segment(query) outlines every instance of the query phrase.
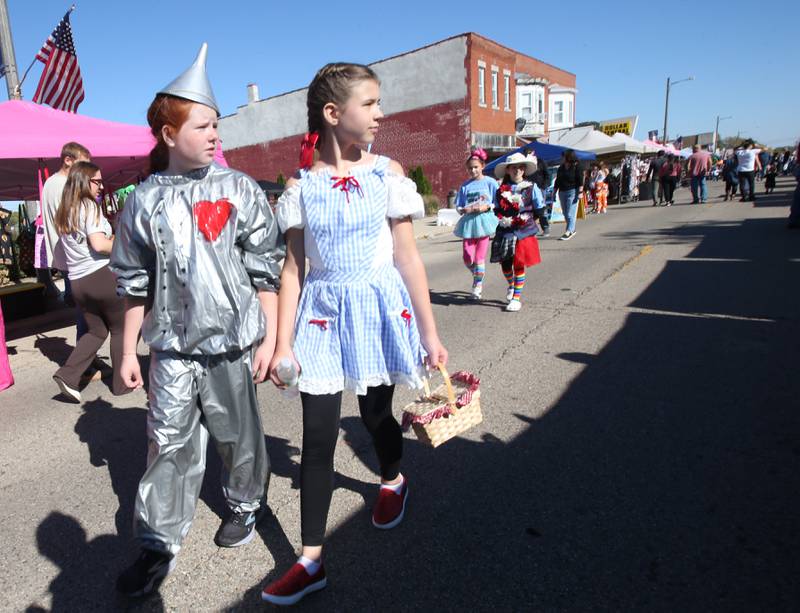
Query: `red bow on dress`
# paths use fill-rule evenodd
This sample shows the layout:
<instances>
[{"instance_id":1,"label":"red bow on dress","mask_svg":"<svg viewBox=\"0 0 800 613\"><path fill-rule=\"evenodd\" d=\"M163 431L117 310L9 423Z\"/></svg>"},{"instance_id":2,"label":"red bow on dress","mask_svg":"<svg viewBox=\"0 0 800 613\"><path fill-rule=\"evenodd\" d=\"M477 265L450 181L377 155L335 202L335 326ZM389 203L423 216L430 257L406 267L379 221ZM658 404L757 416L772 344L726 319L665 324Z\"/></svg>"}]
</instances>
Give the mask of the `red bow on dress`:
<instances>
[{"instance_id":1,"label":"red bow on dress","mask_svg":"<svg viewBox=\"0 0 800 613\"><path fill-rule=\"evenodd\" d=\"M404 309L401 314L401 317L406 320L407 326L410 326L411 321L412 317L408 309Z\"/></svg>"},{"instance_id":2,"label":"red bow on dress","mask_svg":"<svg viewBox=\"0 0 800 613\"><path fill-rule=\"evenodd\" d=\"M347 201L349 204L349 194L356 191L363 196L363 191L358 181L353 176L349 175L344 177L338 177L334 176L330 178L334 182L332 186L333 189L341 189L341 191L345 192Z\"/></svg>"},{"instance_id":3,"label":"red bow on dress","mask_svg":"<svg viewBox=\"0 0 800 613\"><path fill-rule=\"evenodd\" d=\"M315 131L310 133L306 133L302 140L299 164L300 168L306 169L311 167L313 163L313 157L315 148L319 138L319 134Z\"/></svg>"}]
</instances>

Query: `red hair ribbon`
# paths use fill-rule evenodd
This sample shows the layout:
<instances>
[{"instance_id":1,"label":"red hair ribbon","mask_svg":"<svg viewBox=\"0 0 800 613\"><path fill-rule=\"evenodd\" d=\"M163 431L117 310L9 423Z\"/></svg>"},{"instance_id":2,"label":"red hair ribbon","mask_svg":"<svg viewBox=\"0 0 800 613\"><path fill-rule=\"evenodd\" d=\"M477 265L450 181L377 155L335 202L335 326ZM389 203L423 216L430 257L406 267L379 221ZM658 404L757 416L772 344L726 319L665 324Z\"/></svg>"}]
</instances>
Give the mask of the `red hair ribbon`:
<instances>
[{"instance_id":1,"label":"red hair ribbon","mask_svg":"<svg viewBox=\"0 0 800 613\"><path fill-rule=\"evenodd\" d=\"M406 320L407 326L411 327L410 326L411 321L412 317L408 309L404 309L401 314L401 317Z\"/></svg>"},{"instance_id":2,"label":"red hair ribbon","mask_svg":"<svg viewBox=\"0 0 800 613\"><path fill-rule=\"evenodd\" d=\"M326 331L328 322L324 319L312 319L307 322L311 325L317 325L321 330Z\"/></svg>"},{"instance_id":3,"label":"red hair ribbon","mask_svg":"<svg viewBox=\"0 0 800 613\"><path fill-rule=\"evenodd\" d=\"M301 144L301 151L299 161L300 168L306 169L311 167L313 163L313 156L315 148L319 138L319 134L315 131L310 133L306 133Z\"/></svg>"},{"instance_id":4,"label":"red hair ribbon","mask_svg":"<svg viewBox=\"0 0 800 613\"><path fill-rule=\"evenodd\" d=\"M474 148L471 152L469 159L475 158L480 160L485 163L488 158L488 156L484 149L480 148Z\"/></svg>"},{"instance_id":5,"label":"red hair ribbon","mask_svg":"<svg viewBox=\"0 0 800 613\"><path fill-rule=\"evenodd\" d=\"M338 177L334 176L330 178L334 182L332 186L333 189L341 189L341 191L345 192L347 201L349 204L349 194L356 191L363 196L363 191L358 181L353 176L349 175L344 177Z\"/></svg>"}]
</instances>

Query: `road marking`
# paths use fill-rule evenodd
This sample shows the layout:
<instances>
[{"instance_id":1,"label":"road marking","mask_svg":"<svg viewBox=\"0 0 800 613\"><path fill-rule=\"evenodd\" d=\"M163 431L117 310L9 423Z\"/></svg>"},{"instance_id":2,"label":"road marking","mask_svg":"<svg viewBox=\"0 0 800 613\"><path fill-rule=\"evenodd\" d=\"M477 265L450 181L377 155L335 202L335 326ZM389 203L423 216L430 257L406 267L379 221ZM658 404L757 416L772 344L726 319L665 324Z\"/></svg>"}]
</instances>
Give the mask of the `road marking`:
<instances>
[{"instance_id":1,"label":"road marking","mask_svg":"<svg viewBox=\"0 0 800 613\"><path fill-rule=\"evenodd\" d=\"M683 312L655 309L651 309L636 307L626 307L627 311L643 314L666 315L691 318L712 319L721 319L739 321L766 323L778 323L778 320L770 318L765 318L742 316L715 313Z\"/></svg>"}]
</instances>

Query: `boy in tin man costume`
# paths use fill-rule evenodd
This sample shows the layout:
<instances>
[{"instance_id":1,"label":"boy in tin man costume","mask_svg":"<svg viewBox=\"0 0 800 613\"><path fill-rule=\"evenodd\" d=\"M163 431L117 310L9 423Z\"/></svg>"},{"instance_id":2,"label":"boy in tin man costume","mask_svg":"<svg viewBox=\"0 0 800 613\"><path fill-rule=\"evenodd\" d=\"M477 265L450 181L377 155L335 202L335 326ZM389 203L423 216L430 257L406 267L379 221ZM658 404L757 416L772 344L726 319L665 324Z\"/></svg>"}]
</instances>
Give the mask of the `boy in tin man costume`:
<instances>
[{"instance_id":1,"label":"boy in tin man costume","mask_svg":"<svg viewBox=\"0 0 800 613\"><path fill-rule=\"evenodd\" d=\"M135 535L143 547L140 556L118 579L117 590L135 597L154 591L174 566L176 556L191 525L205 470L205 455L209 433L227 469L223 487L231 512L215 536L216 544L231 548L251 541L259 512L265 509L269 467L254 384L264 380L274 348L280 266L284 251L283 241L265 194L250 177L211 162L218 144L217 125L219 110L204 69L207 47L204 43L193 65L158 94L148 110L148 122L158 143L151 154L151 175L126 199L110 264L118 279L118 293L126 298L125 336L121 374L131 388L143 384L135 351L139 329L151 350L147 469L139 485L134 514Z\"/></svg>"}]
</instances>

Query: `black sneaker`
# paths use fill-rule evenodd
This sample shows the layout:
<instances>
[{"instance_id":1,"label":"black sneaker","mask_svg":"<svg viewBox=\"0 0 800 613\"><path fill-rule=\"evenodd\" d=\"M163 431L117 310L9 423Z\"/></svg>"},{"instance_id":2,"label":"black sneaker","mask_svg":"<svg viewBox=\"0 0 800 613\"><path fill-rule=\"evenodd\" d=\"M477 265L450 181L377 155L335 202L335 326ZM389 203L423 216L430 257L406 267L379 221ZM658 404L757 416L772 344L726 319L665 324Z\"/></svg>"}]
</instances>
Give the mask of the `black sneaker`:
<instances>
[{"instance_id":1,"label":"black sneaker","mask_svg":"<svg viewBox=\"0 0 800 613\"><path fill-rule=\"evenodd\" d=\"M176 561L173 555L149 549L143 549L135 562L119 575L116 584L117 591L130 597L139 597L147 595L157 590L164 578L174 569Z\"/></svg>"},{"instance_id":2,"label":"black sneaker","mask_svg":"<svg viewBox=\"0 0 800 613\"><path fill-rule=\"evenodd\" d=\"M221 547L235 547L247 544L251 541L255 533L255 526L263 517L267 508L265 499L262 499L258 510L249 512L233 513L225 519L216 534L214 539L216 544Z\"/></svg>"}]
</instances>

